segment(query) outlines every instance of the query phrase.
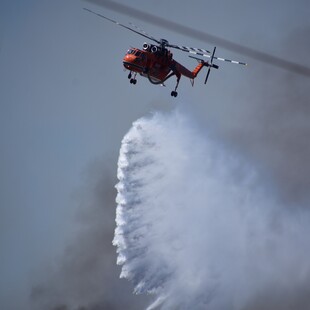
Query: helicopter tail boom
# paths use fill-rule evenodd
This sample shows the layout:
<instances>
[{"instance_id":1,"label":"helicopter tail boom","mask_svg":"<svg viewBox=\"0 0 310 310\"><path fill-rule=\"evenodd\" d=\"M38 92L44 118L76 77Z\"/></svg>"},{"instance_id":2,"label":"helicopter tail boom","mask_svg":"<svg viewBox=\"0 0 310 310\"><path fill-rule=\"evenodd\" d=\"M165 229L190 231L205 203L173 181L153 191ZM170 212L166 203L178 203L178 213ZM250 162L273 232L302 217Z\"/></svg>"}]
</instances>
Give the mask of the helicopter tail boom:
<instances>
[{"instance_id":1,"label":"helicopter tail boom","mask_svg":"<svg viewBox=\"0 0 310 310\"><path fill-rule=\"evenodd\" d=\"M201 70L204 66L208 66L208 63L203 61L199 61L199 63L193 70L193 71L188 70L188 69L179 63L175 61L174 62L174 67L173 71L178 72L182 75L186 77L191 79L195 79Z\"/></svg>"}]
</instances>

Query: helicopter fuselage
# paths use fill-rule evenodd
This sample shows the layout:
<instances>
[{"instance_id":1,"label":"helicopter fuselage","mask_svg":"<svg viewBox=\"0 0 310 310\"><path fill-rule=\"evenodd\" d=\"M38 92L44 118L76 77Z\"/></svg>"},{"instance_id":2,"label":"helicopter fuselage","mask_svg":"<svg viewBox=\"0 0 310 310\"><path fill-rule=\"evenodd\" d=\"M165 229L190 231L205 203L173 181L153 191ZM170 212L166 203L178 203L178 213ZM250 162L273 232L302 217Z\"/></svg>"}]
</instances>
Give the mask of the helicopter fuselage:
<instances>
[{"instance_id":1,"label":"helicopter fuselage","mask_svg":"<svg viewBox=\"0 0 310 310\"><path fill-rule=\"evenodd\" d=\"M172 70L172 61L173 63L172 53L166 50L164 52L158 51L154 45L152 51L144 44L145 48L143 50L136 48L130 48L123 59L123 64L126 69L139 74L145 77L149 77L155 82L163 82Z\"/></svg>"},{"instance_id":2,"label":"helicopter fuselage","mask_svg":"<svg viewBox=\"0 0 310 310\"><path fill-rule=\"evenodd\" d=\"M123 64L126 69L139 74L145 77L148 77L149 80L155 84L162 83L166 80L173 75L177 75L178 80L182 75L190 79L194 79L202 68L204 66L208 64L205 62L200 62L196 68L192 72L179 63L173 59L173 54L167 49L162 49L158 46L144 43L143 50L136 48L130 48L127 52L123 59Z\"/></svg>"}]
</instances>

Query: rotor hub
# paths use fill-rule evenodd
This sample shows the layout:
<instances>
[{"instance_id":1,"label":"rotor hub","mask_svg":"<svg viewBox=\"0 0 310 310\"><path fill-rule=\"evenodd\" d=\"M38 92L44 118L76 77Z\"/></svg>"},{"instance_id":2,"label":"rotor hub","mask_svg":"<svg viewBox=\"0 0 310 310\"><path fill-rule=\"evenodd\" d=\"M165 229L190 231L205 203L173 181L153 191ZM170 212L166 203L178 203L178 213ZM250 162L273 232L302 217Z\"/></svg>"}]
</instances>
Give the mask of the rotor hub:
<instances>
[{"instance_id":1,"label":"rotor hub","mask_svg":"<svg viewBox=\"0 0 310 310\"><path fill-rule=\"evenodd\" d=\"M162 48L164 48L169 45L169 44L168 40L164 39L160 39L160 44Z\"/></svg>"}]
</instances>

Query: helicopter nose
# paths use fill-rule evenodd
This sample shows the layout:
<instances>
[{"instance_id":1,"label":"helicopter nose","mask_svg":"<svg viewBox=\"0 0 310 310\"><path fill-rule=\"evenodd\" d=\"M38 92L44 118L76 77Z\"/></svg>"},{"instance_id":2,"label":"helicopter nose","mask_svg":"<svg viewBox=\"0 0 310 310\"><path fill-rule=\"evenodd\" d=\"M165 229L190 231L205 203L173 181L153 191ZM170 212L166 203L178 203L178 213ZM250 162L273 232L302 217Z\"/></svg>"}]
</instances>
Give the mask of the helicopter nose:
<instances>
[{"instance_id":1,"label":"helicopter nose","mask_svg":"<svg viewBox=\"0 0 310 310\"><path fill-rule=\"evenodd\" d=\"M141 63L141 59L135 55L129 54L127 54L123 59L123 64L126 69L131 71L138 72L142 72L144 69L143 65Z\"/></svg>"},{"instance_id":2,"label":"helicopter nose","mask_svg":"<svg viewBox=\"0 0 310 310\"><path fill-rule=\"evenodd\" d=\"M131 63L135 62L136 58L136 56L131 54L127 54L127 56L126 54L123 60L126 62Z\"/></svg>"}]
</instances>

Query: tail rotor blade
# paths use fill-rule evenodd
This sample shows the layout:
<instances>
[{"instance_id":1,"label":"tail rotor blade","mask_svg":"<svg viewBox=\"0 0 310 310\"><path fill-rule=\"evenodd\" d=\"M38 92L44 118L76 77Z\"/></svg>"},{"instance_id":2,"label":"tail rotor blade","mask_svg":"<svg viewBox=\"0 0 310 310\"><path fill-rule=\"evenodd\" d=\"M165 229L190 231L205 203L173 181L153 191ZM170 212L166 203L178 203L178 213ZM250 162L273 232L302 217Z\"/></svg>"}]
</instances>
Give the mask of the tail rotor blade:
<instances>
[{"instance_id":1,"label":"tail rotor blade","mask_svg":"<svg viewBox=\"0 0 310 310\"><path fill-rule=\"evenodd\" d=\"M211 67L209 67L206 77L204 84L206 84L209 76Z\"/></svg>"},{"instance_id":2,"label":"tail rotor blade","mask_svg":"<svg viewBox=\"0 0 310 310\"><path fill-rule=\"evenodd\" d=\"M211 70L211 67L216 67L216 65L213 65L213 61L216 49L216 47L214 47L211 57L210 62L208 65L209 69L208 67L208 70L204 84L206 84L208 80L209 75Z\"/></svg>"},{"instance_id":3,"label":"tail rotor blade","mask_svg":"<svg viewBox=\"0 0 310 310\"><path fill-rule=\"evenodd\" d=\"M213 52L212 54L210 63L212 64L213 62L214 57L216 49L216 47L214 47Z\"/></svg>"}]
</instances>

